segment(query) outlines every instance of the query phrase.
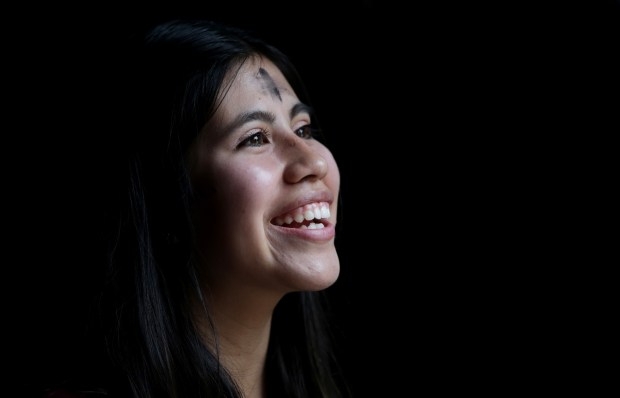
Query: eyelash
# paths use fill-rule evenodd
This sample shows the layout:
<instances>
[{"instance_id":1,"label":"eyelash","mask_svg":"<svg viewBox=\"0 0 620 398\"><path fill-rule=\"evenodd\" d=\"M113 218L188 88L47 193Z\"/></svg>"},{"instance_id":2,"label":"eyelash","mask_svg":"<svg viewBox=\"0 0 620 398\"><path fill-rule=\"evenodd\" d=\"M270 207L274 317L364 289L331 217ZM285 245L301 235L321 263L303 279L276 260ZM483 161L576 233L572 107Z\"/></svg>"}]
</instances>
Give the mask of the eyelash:
<instances>
[{"instance_id":1,"label":"eyelash","mask_svg":"<svg viewBox=\"0 0 620 398\"><path fill-rule=\"evenodd\" d=\"M270 142L269 139L271 135L269 131L264 129L261 129L241 141L238 147L259 147L265 144ZM294 133L301 138L307 139L311 139L315 138L318 132L318 129L313 128L311 124L306 124L295 130ZM263 141L259 143L253 142L255 138L259 138Z\"/></svg>"}]
</instances>

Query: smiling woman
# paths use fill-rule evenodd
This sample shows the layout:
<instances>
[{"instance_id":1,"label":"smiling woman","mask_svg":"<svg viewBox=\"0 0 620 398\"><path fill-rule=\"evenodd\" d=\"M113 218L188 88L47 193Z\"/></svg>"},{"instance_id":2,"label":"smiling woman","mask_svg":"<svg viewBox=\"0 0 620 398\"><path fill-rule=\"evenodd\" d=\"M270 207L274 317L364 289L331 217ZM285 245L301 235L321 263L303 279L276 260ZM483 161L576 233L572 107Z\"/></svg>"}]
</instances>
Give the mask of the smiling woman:
<instances>
[{"instance_id":1,"label":"smiling woman","mask_svg":"<svg viewBox=\"0 0 620 398\"><path fill-rule=\"evenodd\" d=\"M283 295L290 292L323 289L332 284L338 276L339 262L334 245L336 205L339 187L339 172L333 157L327 148L313 137L311 116L281 72L271 61L262 57L254 57L244 60L224 82L226 89L212 118L205 125L195 144L190 149L191 165L189 171L196 194L195 210L198 254L202 262L212 301L235 303L243 308L230 308L231 313L239 313L245 308L252 308L251 312L269 314ZM317 218L324 223L298 224ZM262 303L265 307L251 306L247 303ZM286 223L290 218L296 219L297 224ZM267 300L256 300L261 295Z\"/></svg>"},{"instance_id":2,"label":"smiling woman","mask_svg":"<svg viewBox=\"0 0 620 398\"><path fill-rule=\"evenodd\" d=\"M340 265L335 243L341 173L331 152L319 139L318 122L296 70L284 53L245 32L208 21L174 20L156 26L121 59L124 78L117 81L122 103L101 112L120 112L113 127L125 143L119 161L119 208L110 214L112 230L109 259L91 330L91 347L99 352L88 356L95 365L68 382L46 390L49 398L61 392L116 397L313 397L346 397L346 387L331 347L324 293L339 277Z\"/></svg>"}]
</instances>

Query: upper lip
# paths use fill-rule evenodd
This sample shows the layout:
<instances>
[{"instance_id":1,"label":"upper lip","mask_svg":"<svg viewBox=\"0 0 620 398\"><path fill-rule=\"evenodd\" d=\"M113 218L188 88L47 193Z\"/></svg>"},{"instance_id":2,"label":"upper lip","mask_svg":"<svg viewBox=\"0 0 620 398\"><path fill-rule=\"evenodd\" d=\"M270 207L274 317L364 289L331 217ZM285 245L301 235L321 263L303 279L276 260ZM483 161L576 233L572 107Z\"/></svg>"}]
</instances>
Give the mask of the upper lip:
<instances>
[{"instance_id":1,"label":"upper lip","mask_svg":"<svg viewBox=\"0 0 620 398\"><path fill-rule=\"evenodd\" d=\"M320 191L316 191L306 192L300 195L292 202L290 202L283 206L272 219L274 218L288 213L299 207L312 203L323 202L327 202L330 206L334 199L334 196L331 191L327 190L322 190Z\"/></svg>"}]
</instances>

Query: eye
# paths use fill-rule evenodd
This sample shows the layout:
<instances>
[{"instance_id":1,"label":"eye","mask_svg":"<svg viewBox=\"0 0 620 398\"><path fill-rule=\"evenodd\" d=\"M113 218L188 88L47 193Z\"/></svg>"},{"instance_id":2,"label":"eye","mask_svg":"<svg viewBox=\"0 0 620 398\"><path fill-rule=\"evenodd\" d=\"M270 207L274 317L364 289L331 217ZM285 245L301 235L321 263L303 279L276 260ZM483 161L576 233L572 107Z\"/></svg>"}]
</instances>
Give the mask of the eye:
<instances>
[{"instance_id":1,"label":"eye","mask_svg":"<svg viewBox=\"0 0 620 398\"><path fill-rule=\"evenodd\" d=\"M262 130L252 134L240 142L239 147L259 147L270 142L266 132Z\"/></svg>"},{"instance_id":2,"label":"eye","mask_svg":"<svg viewBox=\"0 0 620 398\"><path fill-rule=\"evenodd\" d=\"M311 126L313 125L307 124L295 130L295 134L300 137L306 139L310 139L315 138L315 134L319 132Z\"/></svg>"}]
</instances>

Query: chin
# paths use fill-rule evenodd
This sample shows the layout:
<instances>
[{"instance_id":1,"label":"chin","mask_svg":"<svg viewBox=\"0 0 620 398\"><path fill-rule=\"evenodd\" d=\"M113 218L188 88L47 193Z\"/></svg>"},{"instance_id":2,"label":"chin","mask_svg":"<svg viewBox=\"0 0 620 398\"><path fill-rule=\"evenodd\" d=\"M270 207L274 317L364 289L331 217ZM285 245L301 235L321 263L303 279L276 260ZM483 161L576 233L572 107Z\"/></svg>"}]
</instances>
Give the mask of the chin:
<instances>
[{"instance_id":1,"label":"chin","mask_svg":"<svg viewBox=\"0 0 620 398\"><path fill-rule=\"evenodd\" d=\"M323 278L321 278L312 290L316 291L325 289L329 287L335 283L338 278L340 269L339 265L329 272L325 272L322 274Z\"/></svg>"},{"instance_id":2,"label":"chin","mask_svg":"<svg viewBox=\"0 0 620 398\"><path fill-rule=\"evenodd\" d=\"M307 271L299 274L291 280L294 290L301 291L318 291L326 289L335 283L339 276L340 270L340 266L338 261L331 261L329 262L323 262L307 269Z\"/></svg>"}]
</instances>

